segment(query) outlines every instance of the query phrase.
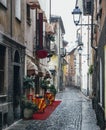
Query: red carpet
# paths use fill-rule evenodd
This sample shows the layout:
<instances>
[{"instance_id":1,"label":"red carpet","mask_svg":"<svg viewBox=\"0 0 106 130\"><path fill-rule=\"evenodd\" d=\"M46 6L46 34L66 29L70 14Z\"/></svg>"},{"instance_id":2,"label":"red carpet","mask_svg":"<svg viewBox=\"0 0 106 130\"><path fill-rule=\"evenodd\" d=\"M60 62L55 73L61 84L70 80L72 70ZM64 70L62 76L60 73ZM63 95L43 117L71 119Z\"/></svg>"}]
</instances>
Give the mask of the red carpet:
<instances>
[{"instance_id":1,"label":"red carpet","mask_svg":"<svg viewBox=\"0 0 106 130\"><path fill-rule=\"evenodd\" d=\"M38 120L43 120L47 119L50 115L56 108L61 102L62 101L54 101L52 105L48 105L46 108L44 112L40 113L39 112L34 114L33 117L33 119Z\"/></svg>"}]
</instances>

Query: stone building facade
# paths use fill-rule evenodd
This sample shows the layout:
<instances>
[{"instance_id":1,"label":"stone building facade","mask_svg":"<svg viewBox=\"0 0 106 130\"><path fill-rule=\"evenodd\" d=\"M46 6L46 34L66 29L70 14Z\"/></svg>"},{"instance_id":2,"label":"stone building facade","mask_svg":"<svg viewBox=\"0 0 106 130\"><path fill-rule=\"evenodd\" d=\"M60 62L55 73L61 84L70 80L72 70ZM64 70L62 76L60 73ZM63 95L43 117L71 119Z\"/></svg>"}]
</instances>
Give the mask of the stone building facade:
<instances>
[{"instance_id":1,"label":"stone building facade","mask_svg":"<svg viewBox=\"0 0 106 130\"><path fill-rule=\"evenodd\" d=\"M22 17L24 11L21 12L20 7L22 7L23 4L24 6L24 1L19 1L17 2L13 0L0 0L0 129L2 129L11 124L15 121L19 119L20 119L21 115L20 106L20 98L22 91L23 79L24 71L24 63L25 55L24 36L24 17ZM16 6L17 8L17 9L15 8Z\"/></svg>"},{"instance_id":2,"label":"stone building facade","mask_svg":"<svg viewBox=\"0 0 106 130\"><path fill-rule=\"evenodd\" d=\"M93 101L93 108L95 109L97 120L98 125L100 126L101 130L105 130L106 128L105 122L106 122L106 91L106 7L106 1L104 0L97 0L93 2L94 6L93 23L95 24L93 32L93 46L97 49L93 51L94 66L93 79L93 92L94 96Z\"/></svg>"}]
</instances>

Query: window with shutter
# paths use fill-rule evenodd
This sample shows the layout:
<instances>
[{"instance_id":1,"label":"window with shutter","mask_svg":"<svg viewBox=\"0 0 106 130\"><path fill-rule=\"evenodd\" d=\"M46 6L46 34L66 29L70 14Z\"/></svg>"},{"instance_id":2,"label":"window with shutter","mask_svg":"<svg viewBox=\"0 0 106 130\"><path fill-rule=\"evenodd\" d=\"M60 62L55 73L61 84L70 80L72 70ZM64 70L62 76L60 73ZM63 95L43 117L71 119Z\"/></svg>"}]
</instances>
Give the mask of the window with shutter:
<instances>
[{"instance_id":1,"label":"window with shutter","mask_svg":"<svg viewBox=\"0 0 106 130\"><path fill-rule=\"evenodd\" d=\"M30 6L27 4L26 8L27 7L26 11L28 12L26 12L27 16L27 22L30 26L31 22L30 11Z\"/></svg>"},{"instance_id":2,"label":"window with shutter","mask_svg":"<svg viewBox=\"0 0 106 130\"><path fill-rule=\"evenodd\" d=\"M21 0L15 0L15 17L19 20L21 20Z\"/></svg>"}]
</instances>

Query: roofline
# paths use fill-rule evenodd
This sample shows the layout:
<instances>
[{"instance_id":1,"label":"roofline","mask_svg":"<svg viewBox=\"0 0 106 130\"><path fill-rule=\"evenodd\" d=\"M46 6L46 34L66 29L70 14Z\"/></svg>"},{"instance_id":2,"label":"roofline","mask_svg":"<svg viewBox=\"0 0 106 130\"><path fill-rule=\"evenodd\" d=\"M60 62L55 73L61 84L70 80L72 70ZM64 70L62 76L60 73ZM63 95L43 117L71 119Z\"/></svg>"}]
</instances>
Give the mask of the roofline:
<instances>
[{"instance_id":1,"label":"roofline","mask_svg":"<svg viewBox=\"0 0 106 130\"><path fill-rule=\"evenodd\" d=\"M62 29L62 33L65 34L65 31L63 23L61 16L52 15L50 19L51 22L55 22L59 21L60 25Z\"/></svg>"}]
</instances>

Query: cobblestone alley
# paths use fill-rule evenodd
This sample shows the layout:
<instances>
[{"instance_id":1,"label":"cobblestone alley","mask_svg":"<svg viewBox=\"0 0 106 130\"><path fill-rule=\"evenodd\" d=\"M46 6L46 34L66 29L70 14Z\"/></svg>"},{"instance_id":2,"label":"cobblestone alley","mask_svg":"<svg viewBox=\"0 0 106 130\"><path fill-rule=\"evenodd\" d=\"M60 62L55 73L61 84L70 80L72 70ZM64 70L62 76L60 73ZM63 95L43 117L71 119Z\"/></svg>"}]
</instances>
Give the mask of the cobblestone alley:
<instances>
[{"instance_id":1,"label":"cobblestone alley","mask_svg":"<svg viewBox=\"0 0 106 130\"><path fill-rule=\"evenodd\" d=\"M61 92L56 95L56 99L62 100L62 102L61 103L49 117L47 120L42 120L44 121L38 120L30 120L24 121L26 120L21 120L16 123L15 123L7 129L5 130L100 130L98 126L96 124L96 119L94 110L92 108L91 100L87 99L78 89L76 89L69 87L71 88L67 88L62 92Z\"/></svg>"}]
</instances>

